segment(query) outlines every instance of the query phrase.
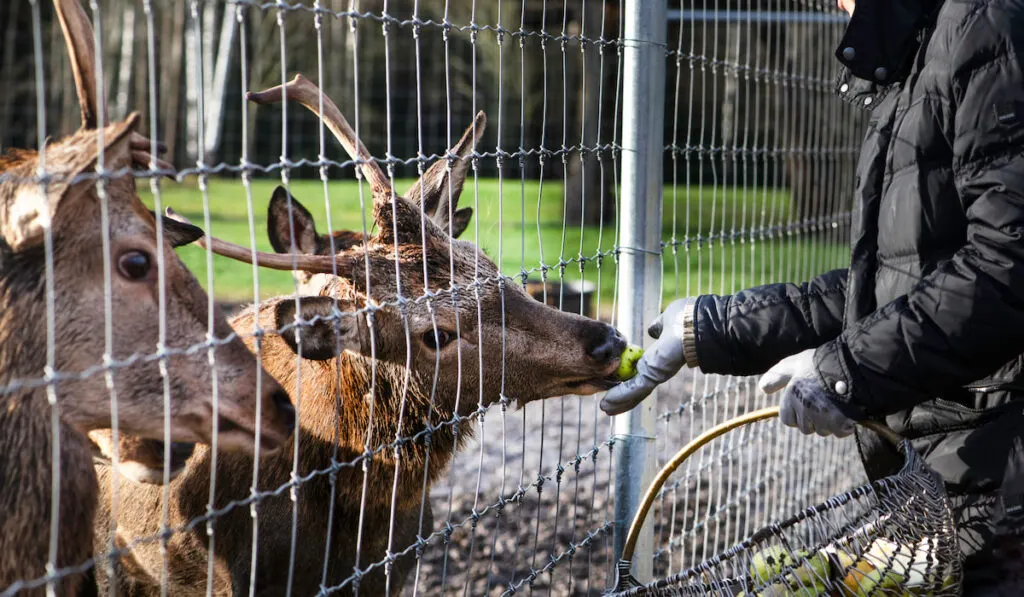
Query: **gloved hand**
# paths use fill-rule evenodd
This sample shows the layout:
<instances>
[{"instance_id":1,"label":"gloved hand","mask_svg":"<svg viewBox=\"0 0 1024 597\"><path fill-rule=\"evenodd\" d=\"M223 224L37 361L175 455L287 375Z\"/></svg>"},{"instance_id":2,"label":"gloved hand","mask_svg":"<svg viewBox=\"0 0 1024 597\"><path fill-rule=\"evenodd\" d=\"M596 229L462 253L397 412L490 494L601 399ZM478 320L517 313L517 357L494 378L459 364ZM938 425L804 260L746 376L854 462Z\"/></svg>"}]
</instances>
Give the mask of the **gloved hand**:
<instances>
[{"instance_id":1,"label":"gloved hand","mask_svg":"<svg viewBox=\"0 0 1024 597\"><path fill-rule=\"evenodd\" d=\"M759 381L759 388L767 394L771 394L785 388L780 403L780 421L785 425L797 428L805 434L817 433L822 436L834 435L838 437L845 437L854 432L854 422L845 416L836 406L819 381L813 362L814 349L810 349L784 359L766 372Z\"/></svg>"},{"instance_id":2,"label":"gloved hand","mask_svg":"<svg viewBox=\"0 0 1024 597\"><path fill-rule=\"evenodd\" d=\"M601 402L601 408L606 414L616 415L629 411L646 398L656 386L672 378L686 362L684 343L684 313L688 308L692 309L695 299L685 298L671 302L663 312L648 328L648 334L657 340L644 354L636 364L638 375L608 390Z\"/></svg>"}]
</instances>

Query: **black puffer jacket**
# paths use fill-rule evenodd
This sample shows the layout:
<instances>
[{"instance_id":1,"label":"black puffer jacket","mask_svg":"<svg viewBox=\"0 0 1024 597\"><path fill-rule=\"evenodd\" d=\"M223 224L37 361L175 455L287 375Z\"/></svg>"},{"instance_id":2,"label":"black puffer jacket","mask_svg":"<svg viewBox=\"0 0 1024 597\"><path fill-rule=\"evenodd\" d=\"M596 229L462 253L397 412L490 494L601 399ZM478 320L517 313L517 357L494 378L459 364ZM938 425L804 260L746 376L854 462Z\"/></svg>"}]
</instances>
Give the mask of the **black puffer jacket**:
<instances>
[{"instance_id":1,"label":"black puffer jacket","mask_svg":"<svg viewBox=\"0 0 1024 597\"><path fill-rule=\"evenodd\" d=\"M872 111L857 170L850 269L828 273L805 285L769 285L730 296L703 296L697 301L695 321L697 359L705 372L758 375L786 355L817 346L815 360L822 383L851 418L884 418L893 429L909 438L947 482L961 516L961 541L970 563L983 560L994 520L991 499L1002 481L1010 442L1024 432L1024 43L1024 0L860 0L836 55L845 67L837 90L843 98ZM873 433L858 431L857 442L870 477L888 475L900 461L898 455Z\"/></svg>"}]
</instances>

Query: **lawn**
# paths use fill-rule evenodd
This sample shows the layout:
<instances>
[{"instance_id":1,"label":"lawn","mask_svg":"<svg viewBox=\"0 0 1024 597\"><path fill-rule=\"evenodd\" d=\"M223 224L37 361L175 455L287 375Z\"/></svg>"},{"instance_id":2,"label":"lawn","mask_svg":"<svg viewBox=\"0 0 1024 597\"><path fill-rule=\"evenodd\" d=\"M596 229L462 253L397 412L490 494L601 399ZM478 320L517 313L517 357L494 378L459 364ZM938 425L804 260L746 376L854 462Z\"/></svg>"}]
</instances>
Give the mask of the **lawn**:
<instances>
[{"instance_id":1,"label":"lawn","mask_svg":"<svg viewBox=\"0 0 1024 597\"><path fill-rule=\"evenodd\" d=\"M843 263L843 250L835 245L796 236L750 241L750 235L736 232L788 220L789 200L785 191L702 187L666 188L663 217L664 267L663 293L666 300L684 293L726 292L765 282L800 279ZM459 207L474 206L475 216L462 238L476 241L507 275L516 276L525 270L531 278L539 278L546 265L548 279L560 277L559 262L565 262L564 279L598 282L598 265L592 258L602 253L599 288L604 312L615 294L615 227L562 227L562 183L512 180L481 179L467 182ZM250 243L249 196L240 179L210 179L204 195L195 180L161 184L161 201L204 227L204 203L209 202L209 225L214 235L248 247ZM213 255L213 290L216 297L226 302L253 301L252 266ZM333 228L362 230L358 185L353 181L332 181L328 187ZM279 179L255 179L251 186L251 205L257 249L271 251L266 232L266 208ZM320 232L328 231L323 183L318 180L292 180L291 193L314 215ZM261 298L294 292L290 273L262 269L259 276ZM179 254L208 291L207 253L195 245L179 249ZM147 185L139 184L140 194L147 205L155 203ZM397 188L404 191L413 181L398 181ZM712 241L684 243L699 236ZM369 203L369 192L364 188L365 203ZM586 257L580 272L579 256Z\"/></svg>"}]
</instances>

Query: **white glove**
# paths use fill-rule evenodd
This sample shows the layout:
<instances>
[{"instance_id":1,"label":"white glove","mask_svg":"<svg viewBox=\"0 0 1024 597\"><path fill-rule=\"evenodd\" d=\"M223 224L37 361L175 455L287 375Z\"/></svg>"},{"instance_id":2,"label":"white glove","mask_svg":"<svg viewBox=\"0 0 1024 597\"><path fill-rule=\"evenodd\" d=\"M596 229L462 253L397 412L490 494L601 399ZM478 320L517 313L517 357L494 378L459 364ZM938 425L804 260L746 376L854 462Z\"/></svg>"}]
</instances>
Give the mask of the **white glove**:
<instances>
[{"instance_id":1,"label":"white glove","mask_svg":"<svg viewBox=\"0 0 1024 597\"><path fill-rule=\"evenodd\" d=\"M813 362L814 349L809 349L782 360L764 374L759 381L758 387L767 394L772 394L785 387L780 403L780 422L790 427L796 427L804 434L816 433L822 436L834 435L838 437L845 437L854 432L854 422L845 416L836 406L819 381Z\"/></svg>"},{"instance_id":2,"label":"white glove","mask_svg":"<svg viewBox=\"0 0 1024 597\"><path fill-rule=\"evenodd\" d=\"M657 340L644 354L637 363L637 376L611 388L601 401L601 408L607 415L616 415L629 411L646 398L656 386L667 381L675 375L686 362L684 348L684 309L696 301L692 298L684 298L671 302L663 312L648 328L648 334Z\"/></svg>"}]
</instances>

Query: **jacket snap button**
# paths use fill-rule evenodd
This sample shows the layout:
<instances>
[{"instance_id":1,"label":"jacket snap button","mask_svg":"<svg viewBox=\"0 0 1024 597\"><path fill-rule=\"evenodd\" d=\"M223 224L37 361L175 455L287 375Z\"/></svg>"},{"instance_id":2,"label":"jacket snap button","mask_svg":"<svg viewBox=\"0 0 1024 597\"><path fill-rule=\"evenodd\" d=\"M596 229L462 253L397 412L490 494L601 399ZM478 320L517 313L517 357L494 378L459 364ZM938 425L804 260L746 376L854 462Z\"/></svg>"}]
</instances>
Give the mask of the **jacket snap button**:
<instances>
[{"instance_id":1,"label":"jacket snap button","mask_svg":"<svg viewBox=\"0 0 1024 597\"><path fill-rule=\"evenodd\" d=\"M849 85L844 83L840 88L840 92L842 93L846 93L849 89Z\"/></svg>"},{"instance_id":2,"label":"jacket snap button","mask_svg":"<svg viewBox=\"0 0 1024 597\"><path fill-rule=\"evenodd\" d=\"M875 78L879 81L885 81L888 75L888 70L884 67L878 67L874 72Z\"/></svg>"},{"instance_id":3,"label":"jacket snap button","mask_svg":"<svg viewBox=\"0 0 1024 597\"><path fill-rule=\"evenodd\" d=\"M848 384L844 381L841 380L836 382L834 388L836 393L840 395L845 395L848 390Z\"/></svg>"},{"instance_id":4,"label":"jacket snap button","mask_svg":"<svg viewBox=\"0 0 1024 597\"><path fill-rule=\"evenodd\" d=\"M873 103L873 98L869 97L868 97L864 99L864 105L867 106L871 105L872 101Z\"/></svg>"},{"instance_id":5,"label":"jacket snap button","mask_svg":"<svg viewBox=\"0 0 1024 597\"><path fill-rule=\"evenodd\" d=\"M847 60L853 60L856 56L856 50L852 47L845 47L842 52L843 58Z\"/></svg>"}]
</instances>

